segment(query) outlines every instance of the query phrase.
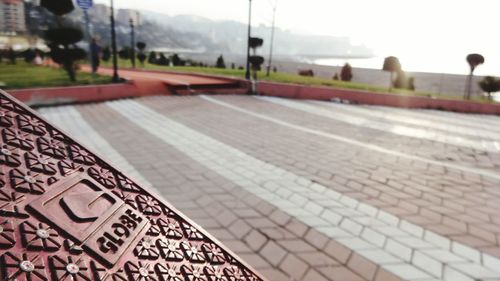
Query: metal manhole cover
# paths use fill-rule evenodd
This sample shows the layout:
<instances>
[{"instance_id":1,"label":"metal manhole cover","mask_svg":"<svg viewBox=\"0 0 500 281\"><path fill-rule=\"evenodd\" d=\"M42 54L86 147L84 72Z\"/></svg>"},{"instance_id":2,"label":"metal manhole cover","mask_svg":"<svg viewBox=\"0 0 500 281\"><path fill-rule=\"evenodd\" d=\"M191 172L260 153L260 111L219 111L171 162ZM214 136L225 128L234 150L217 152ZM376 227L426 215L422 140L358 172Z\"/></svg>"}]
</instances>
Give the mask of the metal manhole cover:
<instances>
[{"instance_id":1,"label":"metal manhole cover","mask_svg":"<svg viewBox=\"0 0 500 281\"><path fill-rule=\"evenodd\" d=\"M194 226L192 222L167 203L157 198L82 146L40 118L35 113L0 90L0 280L90 280L195 281L229 281L264 280L258 274L246 265L204 231Z\"/></svg>"}]
</instances>

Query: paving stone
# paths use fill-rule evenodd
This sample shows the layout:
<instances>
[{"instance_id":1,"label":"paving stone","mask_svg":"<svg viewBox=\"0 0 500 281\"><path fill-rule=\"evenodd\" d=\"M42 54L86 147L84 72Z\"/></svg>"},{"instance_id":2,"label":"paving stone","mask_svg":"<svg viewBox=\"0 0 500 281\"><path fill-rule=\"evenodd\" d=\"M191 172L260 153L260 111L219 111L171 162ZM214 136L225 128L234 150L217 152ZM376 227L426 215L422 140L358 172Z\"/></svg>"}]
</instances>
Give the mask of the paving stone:
<instances>
[{"instance_id":1,"label":"paving stone","mask_svg":"<svg viewBox=\"0 0 500 281\"><path fill-rule=\"evenodd\" d=\"M335 241L331 241L325 246L324 250L327 254L333 257L337 260L343 264L347 263L347 261L352 253L352 251L351 250Z\"/></svg>"},{"instance_id":2,"label":"paving stone","mask_svg":"<svg viewBox=\"0 0 500 281\"><path fill-rule=\"evenodd\" d=\"M279 266L283 271L287 272L290 276L296 280L301 280L305 273L309 268L309 266L302 260L298 258L293 254L288 254Z\"/></svg>"},{"instance_id":3,"label":"paving stone","mask_svg":"<svg viewBox=\"0 0 500 281\"><path fill-rule=\"evenodd\" d=\"M316 250L314 247L302 240L296 239L292 239L294 240L280 240L276 242L281 245L283 247L288 251L292 253L312 252Z\"/></svg>"},{"instance_id":4,"label":"paving stone","mask_svg":"<svg viewBox=\"0 0 500 281\"><path fill-rule=\"evenodd\" d=\"M282 271L274 269L261 269L258 271L270 280L277 281L290 281L290 277L284 274Z\"/></svg>"},{"instance_id":5,"label":"paving stone","mask_svg":"<svg viewBox=\"0 0 500 281\"><path fill-rule=\"evenodd\" d=\"M373 280L374 277L378 268L373 262L371 262L362 256L355 253L353 253L350 258L347 264L348 267L355 272L363 277L367 280Z\"/></svg>"},{"instance_id":6,"label":"paving stone","mask_svg":"<svg viewBox=\"0 0 500 281\"><path fill-rule=\"evenodd\" d=\"M269 240L264 235L257 230L252 230L244 239L247 244L252 250L257 251L262 248L262 246Z\"/></svg>"},{"instance_id":7,"label":"paving stone","mask_svg":"<svg viewBox=\"0 0 500 281\"><path fill-rule=\"evenodd\" d=\"M323 253L319 251L316 251L312 252L303 252L297 253L297 256L313 267L326 266L336 266L340 265L340 263L332 258Z\"/></svg>"},{"instance_id":8,"label":"paving stone","mask_svg":"<svg viewBox=\"0 0 500 281\"><path fill-rule=\"evenodd\" d=\"M251 231L252 227L242 219L238 219L232 224L228 228L231 233L238 238L242 238Z\"/></svg>"},{"instance_id":9,"label":"paving stone","mask_svg":"<svg viewBox=\"0 0 500 281\"><path fill-rule=\"evenodd\" d=\"M268 260L273 266L277 267L279 264L287 254L287 251L273 241L268 241L260 251L260 252L264 258Z\"/></svg>"},{"instance_id":10,"label":"paving stone","mask_svg":"<svg viewBox=\"0 0 500 281\"><path fill-rule=\"evenodd\" d=\"M365 280L365 279L354 272L344 267L319 267L318 270L326 276L332 280L337 281L361 281Z\"/></svg>"},{"instance_id":11,"label":"paving stone","mask_svg":"<svg viewBox=\"0 0 500 281\"><path fill-rule=\"evenodd\" d=\"M314 269L311 268L306 274L303 279L304 280L311 280L320 281L324 281L335 280L333 279L328 279L323 276Z\"/></svg>"}]
</instances>

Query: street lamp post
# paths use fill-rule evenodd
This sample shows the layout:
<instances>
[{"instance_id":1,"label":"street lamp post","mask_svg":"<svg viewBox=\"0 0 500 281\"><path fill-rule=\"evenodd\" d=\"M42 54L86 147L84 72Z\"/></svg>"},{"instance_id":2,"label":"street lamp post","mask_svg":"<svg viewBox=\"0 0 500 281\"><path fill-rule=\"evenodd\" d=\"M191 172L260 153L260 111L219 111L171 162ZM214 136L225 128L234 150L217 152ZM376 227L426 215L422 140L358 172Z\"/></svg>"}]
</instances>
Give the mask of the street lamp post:
<instances>
[{"instance_id":1,"label":"street lamp post","mask_svg":"<svg viewBox=\"0 0 500 281\"><path fill-rule=\"evenodd\" d=\"M252 0L249 0L249 14L248 29L247 48L247 52L246 71L245 77L248 81L250 78L250 47L251 29L251 16L252 4Z\"/></svg>"},{"instance_id":2,"label":"street lamp post","mask_svg":"<svg viewBox=\"0 0 500 281\"><path fill-rule=\"evenodd\" d=\"M114 8L114 2L115 1L111 0L110 5L111 12L110 16L111 32L112 55L113 65L113 71L112 82L116 83L119 82L118 70L117 61L117 55L116 36L115 29Z\"/></svg>"},{"instance_id":3,"label":"street lamp post","mask_svg":"<svg viewBox=\"0 0 500 281\"><path fill-rule=\"evenodd\" d=\"M274 40L275 30L275 21L277 5L277 0L276 0L275 4L273 8L272 30L271 33L270 48L269 59L267 68L267 72L266 74L269 78L272 65L273 51Z\"/></svg>"},{"instance_id":4,"label":"street lamp post","mask_svg":"<svg viewBox=\"0 0 500 281\"><path fill-rule=\"evenodd\" d=\"M135 38L134 27L134 23L132 18L130 18L129 23L130 23L131 33L131 54L132 68L134 68L136 67L135 58Z\"/></svg>"}]
</instances>

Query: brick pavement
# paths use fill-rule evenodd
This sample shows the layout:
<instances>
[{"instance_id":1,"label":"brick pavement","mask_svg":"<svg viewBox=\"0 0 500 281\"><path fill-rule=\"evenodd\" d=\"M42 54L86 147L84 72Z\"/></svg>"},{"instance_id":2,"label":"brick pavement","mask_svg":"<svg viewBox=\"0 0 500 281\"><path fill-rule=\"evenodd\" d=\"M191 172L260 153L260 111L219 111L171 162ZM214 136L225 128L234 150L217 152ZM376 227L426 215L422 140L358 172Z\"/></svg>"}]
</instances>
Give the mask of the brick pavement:
<instances>
[{"instance_id":1,"label":"brick pavement","mask_svg":"<svg viewBox=\"0 0 500 281\"><path fill-rule=\"evenodd\" d=\"M154 185L159 188L160 192L165 198L211 233L271 280L398 280L398 278L339 244L330 240L314 229L296 220L269 204L248 193L243 191L233 184L194 162L175 149L147 133L102 105L78 107L84 117L100 135L113 144L113 148L134 164L134 168ZM86 122L74 116L65 120L73 125L66 125L76 130ZM41 111L45 116L71 110L67 108L58 112L52 109ZM106 154L106 150L101 151Z\"/></svg>"},{"instance_id":2,"label":"brick pavement","mask_svg":"<svg viewBox=\"0 0 500 281\"><path fill-rule=\"evenodd\" d=\"M429 126L426 128L420 128L417 126L409 126L392 122L380 121L373 118L364 117L358 114L356 115L343 113L339 110L334 111L305 103L290 100L271 97L259 97L260 99L305 112L321 116L351 125L373 129L379 131L387 132L393 135L402 136L418 139L422 139L445 144L496 153L500 152L500 142L498 142L500 135L495 133L486 131L479 132L475 130L467 130L463 129L452 132L440 132L445 128L440 128L440 130L435 130Z\"/></svg>"},{"instance_id":3,"label":"brick pavement","mask_svg":"<svg viewBox=\"0 0 500 281\"><path fill-rule=\"evenodd\" d=\"M123 102L76 107L96 131L145 178L149 181L170 201L222 240L273 280L323 280L350 280L356 276L362 280L389 280L396 277L388 271L406 280L473 280L497 280L500 276L494 269L498 260L485 253L498 256L497 213L498 179L463 170L401 158L330 140L233 110L196 97L192 98L153 98L140 100L147 108L135 102ZM313 128L332 134L344 125L337 121L247 97L216 97L218 101L282 119L301 127ZM356 134L346 133L342 136L357 139L365 133L373 137L373 130L361 127ZM231 217L238 217L232 225L224 225L219 221L221 213ZM477 169L477 164L465 161L458 164ZM234 172L231 161L242 164ZM411 153L403 143L399 147L406 153ZM186 190L193 191L193 196L185 196ZM378 132L383 137L390 138L390 134ZM229 203L242 206L242 212ZM427 143L422 142L421 147L428 150ZM321 265L326 256L329 264ZM488 172L493 173L496 169L489 167ZM281 177L288 174L293 180ZM255 161L264 163L260 168ZM477 151L467 151L475 156ZM216 162L227 157L226 162ZM269 174L264 167L271 169Z\"/></svg>"}]
</instances>

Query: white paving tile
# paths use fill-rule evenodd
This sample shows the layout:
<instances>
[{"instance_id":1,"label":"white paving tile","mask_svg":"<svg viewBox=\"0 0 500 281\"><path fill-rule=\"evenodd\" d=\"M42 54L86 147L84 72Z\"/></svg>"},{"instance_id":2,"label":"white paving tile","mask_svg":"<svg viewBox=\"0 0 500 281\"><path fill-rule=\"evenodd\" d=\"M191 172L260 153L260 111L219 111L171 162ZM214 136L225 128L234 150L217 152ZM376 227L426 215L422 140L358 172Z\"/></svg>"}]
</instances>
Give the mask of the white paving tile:
<instances>
[{"instance_id":1,"label":"white paving tile","mask_svg":"<svg viewBox=\"0 0 500 281\"><path fill-rule=\"evenodd\" d=\"M435 259L444 263L459 263L468 261L466 259L455 254L450 252L450 251L442 249L423 249L419 251L429 256L433 257Z\"/></svg>"},{"instance_id":2,"label":"white paving tile","mask_svg":"<svg viewBox=\"0 0 500 281\"><path fill-rule=\"evenodd\" d=\"M388 251L390 253L408 262L410 262L412 258L413 249L412 248L401 243L391 238L389 238L386 243L384 247L384 249Z\"/></svg>"},{"instance_id":3,"label":"white paving tile","mask_svg":"<svg viewBox=\"0 0 500 281\"><path fill-rule=\"evenodd\" d=\"M364 257L368 259L377 264L402 264L403 260L385 251L378 249L374 250L359 250L358 253Z\"/></svg>"},{"instance_id":4,"label":"white paving tile","mask_svg":"<svg viewBox=\"0 0 500 281\"><path fill-rule=\"evenodd\" d=\"M441 278L443 274L443 270L444 264L440 261L429 256L423 253L419 250L416 250L413 255L412 261L415 266L419 267L425 271L430 273L434 276Z\"/></svg>"},{"instance_id":5,"label":"white paving tile","mask_svg":"<svg viewBox=\"0 0 500 281\"><path fill-rule=\"evenodd\" d=\"M404 280L414 280L428 278L433 278L428 274L426 273L414 266L412 266L408 264L398 264L394 265L390 264L384 266L385 269L395 274L400 277Z\"/></svg>"}]
</instances>

